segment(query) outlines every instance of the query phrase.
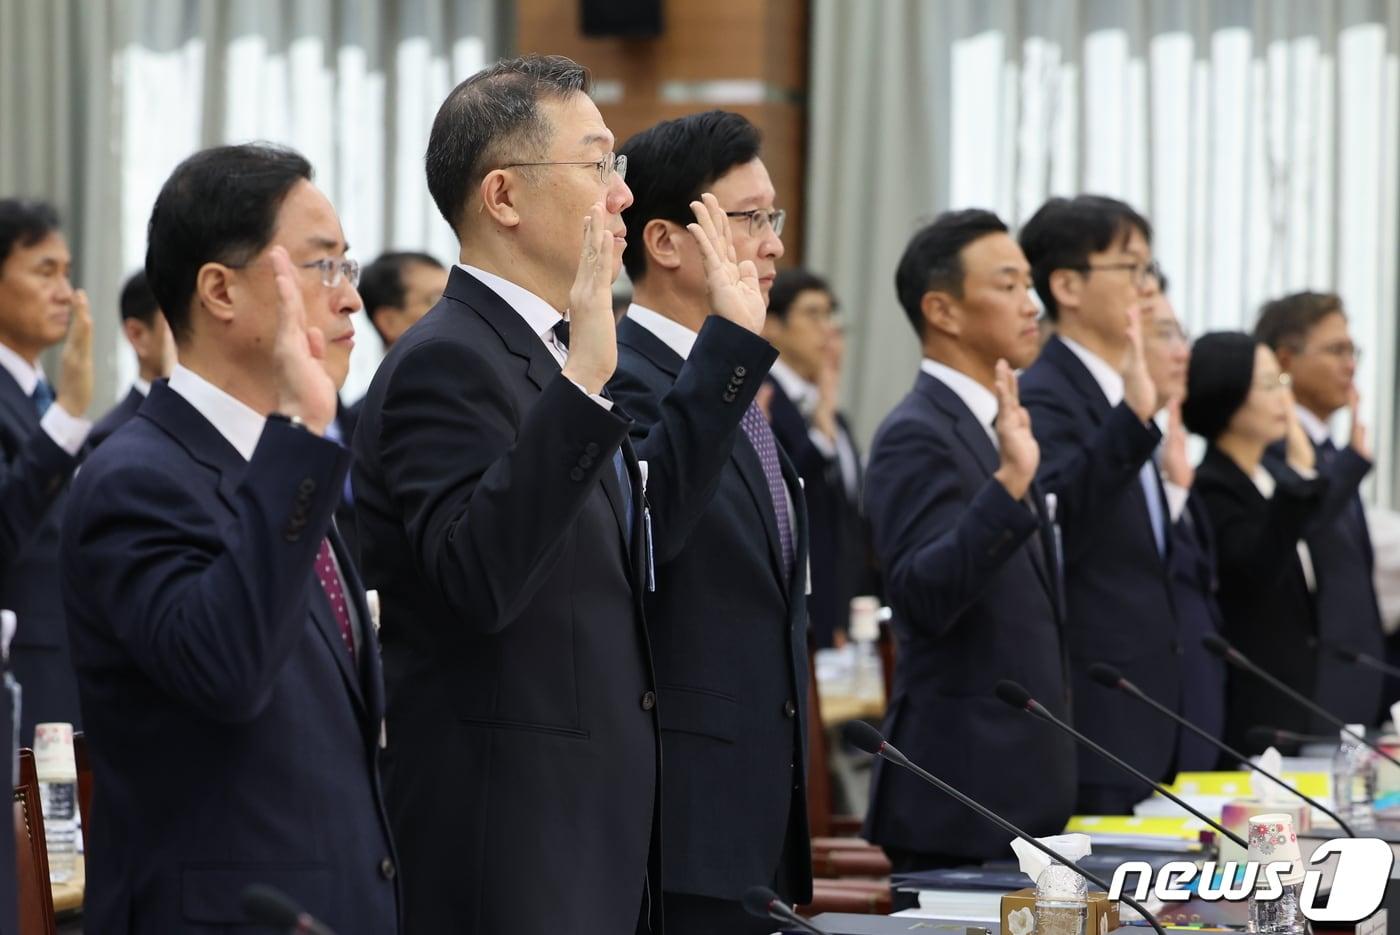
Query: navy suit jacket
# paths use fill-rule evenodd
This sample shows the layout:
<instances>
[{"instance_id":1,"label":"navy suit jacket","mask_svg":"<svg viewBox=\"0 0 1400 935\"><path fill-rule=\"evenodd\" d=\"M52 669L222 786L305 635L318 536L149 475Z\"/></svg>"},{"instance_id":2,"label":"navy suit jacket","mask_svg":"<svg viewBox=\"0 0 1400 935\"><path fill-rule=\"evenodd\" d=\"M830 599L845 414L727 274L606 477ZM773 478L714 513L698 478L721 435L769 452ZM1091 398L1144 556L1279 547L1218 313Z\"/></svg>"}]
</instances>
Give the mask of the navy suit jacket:
<instances>
[{"instance_id":1,"label":"navy suit jacket","mask_svg":"<svg viewBox=\"0 0 1400 935\"><path fill-rule=\"evenodd\" d=\"M602 407L561 376L559 364L516 311L464 269L454 268L441 303L390 349L369 390L355 434L354 490L366 578L381 593L388 704L387 788L391 818L405 865L407 931L615 934L634 931L641 909L660 927L660 824L653 819L660 772L659 705L643 611L646 541L642 484L625 415ZM695 523L757 379L730 393L726 385L744 372L760 373L772 358L768 343L725 321L707 324L675 389L666 433L672 456L652 464L648 490L658 552ZM620 445L628 468L624 487L613 466Z\"/></svg>"},{"instance_id":2,"label":"navy suit jacket","mask_svg":"<svg viewBox=\"0 0 1400 935\"><path fill-rule=\"evenodd\" d=\"M372 635L365 635L354 666L313 568L320 544L329 531L358 617L368 625L362 585L329 525L349 457L340 447L284 422L269 422L249 463L178 392L157 384L135 419L93 454L76 480L63 540L64 590L94 772L94 794L87 861L85 920L91 930L109 933L225 932L245 922L239 895L252 882L276 886L340 933L397 932L396 872L375 764L382 709L381 675Z\"/></svg>"},{"instance_id":3,"label":"navy suit jacket","mask_svg":"<svg viewBox=\"0 0 1400 935\"><path fill-rule=\"evenodd\" d=\"M82 729L78 698L64 622L58 560L59 532L68 492L67 483L80 459L69 455L55 444L42 429L33 402L8 373L0 367L0 449L5 465L2 479L5 517L0 523L0 541L9 541L10 560L0 567L0 607L15 611L19 625L11 647L10 665L23 690L20 736L21 745L32 744L35 722L67 721Z\"/></svg>"},{"instance_id":4,"label":"navy suit jacket","mask_svg":"<svg viewBox=\"0 0 1400 935\"><path fill-rule=\"evenodd\" d=\"M1226 713L1226 663L1207 650L1202 643L1207 635L1224 635L1223 619L1218 603L1219 580L1214 534L1205 506L1199 494L1193 490L1187 500L1185 509L1174 525L1170 559L1173 596L1181 628L1180 641L1183 651L1181 667L1181 705L1178 713L1217 739L1223 739ZM1215 768L1222 755L1218 749L1193 732L1181 729L1178 739L1177 771L1208 771ZM1227 759L1218 763L1222 769L1235 769L1239 765Z\"/></svg>"},{"instance_id":5,"label":"navy suit jacket","mask_svg":"<svg viewBox=\"0 0 1400 935\"><path fill-rule=\"evenodd\" d=\"M1170 780L1179 731L1172 722L1129 702L1088 678L1088 667L1099 660L1112 664L1153 698L1175 709L1179 707L1183 648L1168 564L1157 549L1139 472L1161 441L1159 428L1138 418L1125 402L1112 408L1092 374L1060 339L1053 336L1020 381L1020 392L1041 449L1040 484L1058 499L1057 518L1062 527L1068 634L1076 727L1151 777ZM1151 790L1085 748L1080 755L1081 798L1087 787L1098 787L1120 802L1146 797ZM1165 497L1160 507L1167 516Z\"/></svg>"},{"instance_id":6,"label":"navy suit jacket","mask_svg":"<svg viewBox=\"0 0 1400 935\"><path fill-rule=\"evenodd\" d=\"M736 427L723 444L727 456L706 507L684 539L673 538L655 554L657 590L647 594L645 604L654 653L666 774L662 806L664 881L666 890L737 901L751 885L777 882L785 902L810 901L811 873L805 790L805 705L807 694L807 515L797 473L780 449L784 477L796 514L795 562L790 575L783 575L774 508L758 457L743 431ZM631 438L639 459L660 464L670 458L664 411L685 362L658 337L628 318L619 324L619 364L608 390L635 421ZM741 385L762 382L766 364L743 375ZM786 867L778 865L788 840Z\"/></svg>"},{"instance_id":7,"label":"navy suit jacket","mask_svg":"<svg viewBox=\"0 0 1400 935\"><path fill-rule=\"evenodd\" d=\"M1013 499L993 475L1000 458L985 429L951 388L922 371L913 387L880 426L872 445L866 496L878 555L888 572L887 585L899 641L894 689L884 733L907 756L1034 835L1059 834L1074 809L1077 759L1071 739L996 699L993 688L1000 679L1015 679L1059 718L1070 717L1070 687L1059 598L1060 582L1054 534L1040 490L1031 488L1036 511ZM877 844L925 854L974 859L1009 855L1007 835L952 799L934 793L919 779L877 760L865 836ZM1025 768L1033 765L1035 779L1028 782Z\"/></svg>"},{"instance_id":8,"label":"navy suit jacket","mask_svg":"<svg viewBox=\"0 0 1400 935\"><path fill-rule=\"evenodd\" d=\"M89 435L88 442L92 448L100 444L134 416L145 400L145 396L133 386L125 396L95 424Z\"/></svg>"}]
</instances>

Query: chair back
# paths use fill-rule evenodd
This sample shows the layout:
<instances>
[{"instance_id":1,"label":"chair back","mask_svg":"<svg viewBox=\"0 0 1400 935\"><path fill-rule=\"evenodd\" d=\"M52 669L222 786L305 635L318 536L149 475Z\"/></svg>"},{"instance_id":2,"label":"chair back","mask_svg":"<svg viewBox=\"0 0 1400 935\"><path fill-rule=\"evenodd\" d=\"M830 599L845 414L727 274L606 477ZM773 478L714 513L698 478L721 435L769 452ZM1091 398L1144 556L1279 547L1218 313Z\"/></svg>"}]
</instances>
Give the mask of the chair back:
<instances>
[{"instance_id":1,"label":"chair back","mask_svg":"<svg viewBox=\"0 0 1400 935\"><path fill-rule=\"evenodd\" d=\"M19 784L15 786L13 798L14 835L17 881L18 922L20 935L55 935L56 928L37 772L32 749L24 748L19 751Z\"/></svg>"}]
</instances>

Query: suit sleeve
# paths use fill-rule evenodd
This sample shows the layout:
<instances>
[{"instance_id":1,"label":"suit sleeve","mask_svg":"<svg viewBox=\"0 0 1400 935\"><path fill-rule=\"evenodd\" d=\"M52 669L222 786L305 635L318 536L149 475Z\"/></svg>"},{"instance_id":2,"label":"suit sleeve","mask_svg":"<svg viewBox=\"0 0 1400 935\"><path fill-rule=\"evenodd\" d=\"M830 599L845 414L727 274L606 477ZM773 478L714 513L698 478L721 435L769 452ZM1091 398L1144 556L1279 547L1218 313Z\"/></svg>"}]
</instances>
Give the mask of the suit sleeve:
<instances>
[{"instance_id":1,"label":"suit sleeve","mask_svg":"<svg viewBox=\"0 0 1400 935\"><path fill-rule=\"evenodd\" d=\"M1310 536L1331 524L1352 502L1365 478L1372 468L1372 463L1349 445L1337 453L1328 465L1319 470L1319 475L1327 479L1326 491L1316 509L1305 525L1304 536ZM1277 475L1279 466L1287 462L1268 460L1272 472Z\"/></svg>"},{"instance_id":2,"label":"suit sleeve","mask_svg":"<svg viewBox=\"0 0 1400 935\"><path fill-rule=\"evenodd\" d=\"M186 483L155 463L143 461L99 466L97 475L79 477L68 514L74 521L64 533L63 570L70 606L81 597L79 619L96 615L105 621L133 661L163 689L214 720L241 723L257 717L271 699L277 677L297 641L304 638L314 562L339 496L350 457L340 446L291 425L269 421L235 495L233 523L212 535L206 509L188 493Z\"/></svg>"},{"instance_id":3,"label":"suit sleeve","mask_svg":"<svg viewBox=\"0 0 1400 935\"><path fill-rule=\"evenodd\" d=\"M59 447L45 431L35 431L22 444L13 457L0 464L0 569L5 568L41 524L48 509L63 488L79 460Z\"/></svg>"},{"instance_id":4,"label":"suit sleeve","mask_svg":"<svg viewBox=\"0 0 1400 935\"><path fill-rule=\"evenodd\" d=\"M1023 392L1023 402L1030 412L1033 432L1041 448L1041 462L1037 479L1044 490L1058 497L1057 520L1061 525L1066 563L1072 563L1097 539L1099 523L1116 508L1121 495L1137 478L1142 466L1154 452L1162 436L1155 423L1144 424L1124 402L1116 406L1094 434L1085 439L1082 424L1062 401L1038 387Z\"/></svg>"},{"instance_id":5,"label":"suit sleeve","mask_svg":"<svg viewBox=\"0 0 1400 935\"><path fill-rule=\"evenodd\" d=\"M648 462L647 501L653 517L654 548L657 562L667 562L678 554L713 496L722 467L732 453L742 417L752 401L778 353L766 340L727 320L711 315L702 327L694 347L671 389L660 399L639 380L630 375L618 373L608 388L620 406L637 420L632 437L637 457Z\"/></svg>"},{"instance_id":6,"label":"suit sleeve","mask_svg":"<svg viewBox=\"0 0 1400 935\"><path fill-rule=\"evenodd\" d=\"M1261 509L1257 503L1248 503L1232 492L1217 484L1208 484L1201 493L1213 527L1217 560L1221 578L1251 582L1260 590L1269 589L1295 562L1297 544L1310 517L1316 509L1327 486L1325 479L1304 480L1291 472L1276 474L1277 487L1274 494Z\"/></svg>"},{"instance_id":7,"label":"suit sleeve","mask_svg":"<svg viewBox=\"0 0 1400 935\"><path fill-rule=\"evenodd\" d=\"M628 420L600 406L563 376L554 376L531 407L522 413L491 361L461 343L438 341L417 346L392 370L382 403L377 451L365 451L365 432L356 433L359 457L380 465L389 497L401 517L416 563L446 606L459 610L462 625L483 633L497 633L513 622L534 598L563 553L579 514L627 434Z\"/></svg>"},{"instance_id":8,"label":"suit sleeve","mask_svg":"<svg viewBox=\"0 0 1400 935\"><path fill-rule=\"evenodd\" d=\"M985 593L997 571L1038 528L1032 512L1013 498L999 482L990 477L976 490L965 489L949 445L930 427L909 419L888 426L874 449L867 472L867 503L877 552L887 573L887 593L904 620L914 629L937 638L956 625L960 614Z\"/></svg>"}]
</instances>

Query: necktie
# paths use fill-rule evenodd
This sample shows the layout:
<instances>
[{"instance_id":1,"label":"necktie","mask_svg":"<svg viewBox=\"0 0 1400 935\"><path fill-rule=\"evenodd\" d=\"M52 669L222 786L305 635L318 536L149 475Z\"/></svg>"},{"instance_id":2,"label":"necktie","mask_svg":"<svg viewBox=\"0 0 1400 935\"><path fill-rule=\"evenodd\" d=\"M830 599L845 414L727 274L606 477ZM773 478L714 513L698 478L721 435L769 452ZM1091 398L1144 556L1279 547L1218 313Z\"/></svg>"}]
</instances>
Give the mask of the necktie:
<instances>
[{"instance_id":1,"label":"necktie","mask_svg":"<svg viewBox=\"0 0 1400 935\"><path fill-rule=\"evenodd\" d=\"M1150 459L1141 467L1140 480L1144 492L1154 539L1160 556L1166 556L1166 524L1159 481L1154 462Z\"/></svg>"},{"instance_id":2,"label":"necktie","mask_svg":"<svg viewBox=\"0 0 1400 935\"><path fill-rule=\"evenodd\" d=\"M766 417L754 401L746 411L741 422L742 429L758 455L773 506L778 532L785 580L791 575L794 558L794 548L785 488L779 460L776 440Z\"/></svg>"},{"instance_id":3,"label":"necktie","mask_svg":"<svg viewBox=\"0 0 1400 935\"><path fill-rule=\"evenodd\" d=\"M332 556L332 548L328 538L322 540L315 566L317 578L328 600L344 641L350 653L353 663L355 656L354 641L346 598Z\"/></svg>"},{"instance_id":4,"label":"necktie","mask_svg":"<svg viewBox=\"0 0 1400 935\"><path fill-rule=\"evenodd\" d=\"M46 413L55 400L55 394L53 389L47 381L41 378L37 383L31 396L38 415L41 419Z\"/></svg>"},{"instance_id":5,"label":"necktie","mask_svg":"<svg viewBox=\"0 0 1400 935\"><path fill-rule=\"evenodd\" d=\"M1338 452L1333 440L1329 437L1316 447L1318 466L1324 466L1331 462Z\"/></svg>"}]
</instances>

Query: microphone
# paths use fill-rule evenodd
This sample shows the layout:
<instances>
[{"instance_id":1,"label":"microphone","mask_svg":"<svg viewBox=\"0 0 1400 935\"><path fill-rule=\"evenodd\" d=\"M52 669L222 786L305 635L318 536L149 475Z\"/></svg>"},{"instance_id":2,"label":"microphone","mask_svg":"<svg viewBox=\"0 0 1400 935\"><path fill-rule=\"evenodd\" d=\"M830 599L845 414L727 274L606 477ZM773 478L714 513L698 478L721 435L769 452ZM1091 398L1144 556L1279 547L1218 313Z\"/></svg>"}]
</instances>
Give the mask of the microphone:
<instances>
[{"instance_id":1,"label":"microphone","mask_svg":"<svg viewBox=\"0 0 1400 935\"><path fill-rule=\"evenodd\" d=\"M1089 668L1089 675L1094 681L1108 688L1120 690L1155 709L1253 770L1283 787L1322 813L1330 817L1350 837L1356 836L1352 829L1334 812L1277 776L1259 766L1206 731L1148 695L1113 667L1103 663L1094 663Z\"/></svg>"},{"instance_id":2,"label":"microphone","mask_svg":"<svg viewBox=\"0 0 1400 935\"><path fill-rule=\"evenodd\" d=\"M1335 657L1343 661L1369 668L1392 677L1400 678L1400 668L1387 663L1368 654L1356 651L1344 645L1319 637L1311 637L1308 642L1314 647L1322 648Z\"/></svg>"},{"instance_id":3,"label":"microphone","mask_svg":"<svg viewBox=\"0 0 1400 935\"><path fill-rule=\"evenodd\" d=\"M333 931L294 903L287 895L272 887L262 884L253 884L243 889L242 904L245 915L252 921L296 935L334 935Z\"/></svg>"},{"instance_id":4,"label":"microphone","mask_svg":"<svg viewBox=\"0 0 1400 935\"><path fill-rule=\"evenodd\" d=\"M1071 869L1104 892L1109 892L1111 887L1097 876L1085 870L978 802L917 765L891 744L871 725L862 721L850 721L843 727L843 736L848 742L859 749L906 769L1013 836L1027 843L1056 861ZM1136 911L1161 935L1166 934L1159 921L1138 902L1125 893L1120 895L1120 901Z\"/></svg>"},{"instance_id":5,"label":"microphone","mask_svg":"<svg viewBox=\"0 0 1400 935\"><path fill-rule=\"evenodd\" d=\"M1391 763L1400 766L1400 760L1386 752L1378 745L1350 729L1346 723L1316 703L1263 669L1216 634L1209 634L1201 640L1206 649L1228 663L1251 673L1324 720L1336 726L1344 733L1360 742Z\"/></svg>"},{"instance_id":6,"label":"microphone","mask_svg":"<svg viewBox=\"0 0 1400 935\"><path fill-rule=\"evenodd\" d=\"M1335 738L1329 736L1302 734L1287 730L1265 726L1253 726L1246 731L1246 738L1250 744L1263 747L1285 744L1330 743L1335 742Z\"/></svg>"},{"instance_id":7,"label":"microphone","mask_svg":"<svg viewBox=\"0 0 1400 935\"><path fill-rule=\"evenodd\" d=\"M789 926L794 926L813 935L829 935L825 931L817 927L801 916L790 906L784 903L773 890L763 886L752 886L742 896L742 905L749 913L757 917L775 920Z\"/></svg>"},{"instance_id":8,"label":"microphone","mask_svg":"<svg viewBox=\"0 0 1400 935\"><path fill-rule=\"evenodd\" d=\"M1003 680L998 682L995 692L998 698L1013 707L1022 709L1054 725L1084 745L1123 770L1151 787L1189 813L1235 843L1242 849L1248 851L1247 841L1240 837L1183 800L1162 785L1054 716L1051 712L1033 698L1025 688L1013 681Z\"/></svg>"}]
</instances>

